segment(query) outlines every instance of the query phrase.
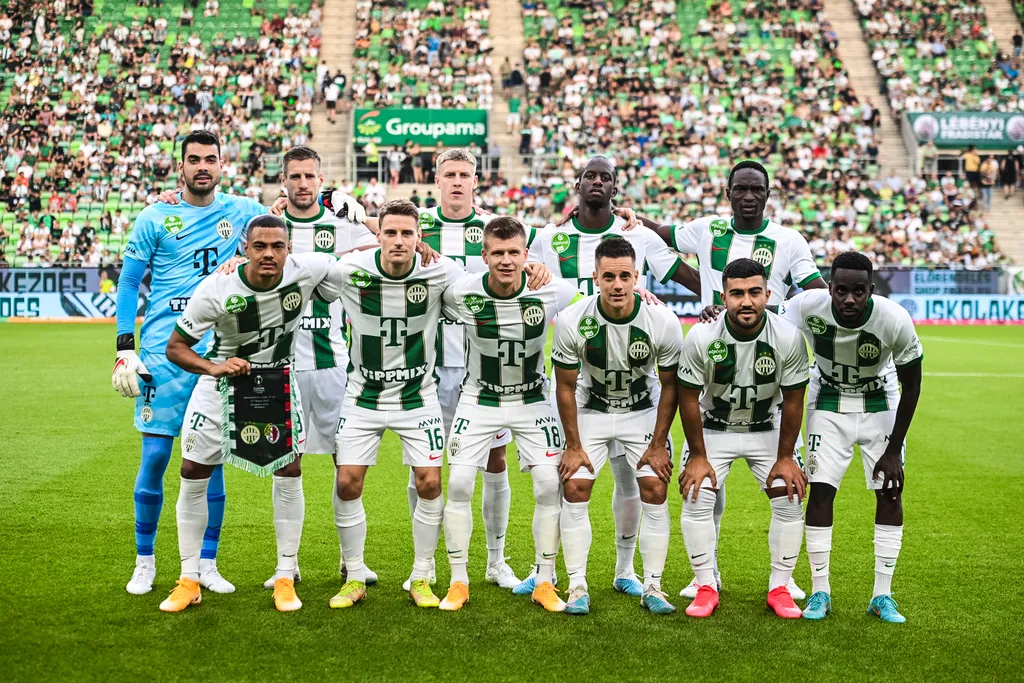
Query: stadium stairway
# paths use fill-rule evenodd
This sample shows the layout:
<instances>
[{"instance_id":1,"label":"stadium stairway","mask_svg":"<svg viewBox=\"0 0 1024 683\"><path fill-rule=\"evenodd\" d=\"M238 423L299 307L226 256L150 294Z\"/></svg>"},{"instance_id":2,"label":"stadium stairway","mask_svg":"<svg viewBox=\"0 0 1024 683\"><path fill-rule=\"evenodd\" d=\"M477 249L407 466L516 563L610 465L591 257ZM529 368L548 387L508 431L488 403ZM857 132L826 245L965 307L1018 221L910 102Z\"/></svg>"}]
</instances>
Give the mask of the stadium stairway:
<instances>
[{"instance_id":1,"label":"stadium stairway","mask_svg":"<svg viewBox=\"0 0 1024 683\"><path fill-rule=\"evenodd\" d=\"M879 78L870 57L871 53L863 34L851 0L824 0L824 7L839 39L838 51L848 72L851 83L859 98L869 98L873 106L880 109L881 127L879 153L880 173L882 177L888 176L890 170L896 170L900 177L906 178L911 170L910 160L886 98L881 94Z\"/></svg>"},{"instance_id":2,"label":"stadium stairway","mask_svg":"<svg viewBox=\"0 0 1024 683\"><path fill-rule=\"evenodd\" d=\"M1012 52L1012 38L1015 31L1020 30L1021 24L1010 0L983 0L988 25L991 29L998 45L999 49L1008 52Z\"/></svg>"},{"instance_id":3,"label":"stadium stairway","mask_svg":"<svg viewBox=\"0 0 1024 683\"><path fill-rule=\"evenodd\" d=\"M500 146L502 153L500 169L510 183L517 183L529 172L518 152L519 136L506 133L506 123L510 107L501 88L500 66L507 56L513 67L523 62L524 39L521 0L488 0L491 12L489 24L493 47L492 56L492 73L494 80L494 94L490 120L491 138Z\"/></svg>"},{"instance_id":4,"label":"stadium stairway","mask_svg":"<svg viewBox=\"0 0 1024 683\"><path fill-rule=\"evenodd\" d=\"M340 68L347 79L346 96L353 82L353 57L356 26L356 0L327 0L323 7L321 51L321 59L325 60L332 74ZM337 111L336 123L332 125L327 119L325 106L322 102L314 107L311 126L313 136L311 143L321 156L327 181L339 182L348 177L347 157L350 151L350 134L351 112Z\"/></svg>"}]
</instances>

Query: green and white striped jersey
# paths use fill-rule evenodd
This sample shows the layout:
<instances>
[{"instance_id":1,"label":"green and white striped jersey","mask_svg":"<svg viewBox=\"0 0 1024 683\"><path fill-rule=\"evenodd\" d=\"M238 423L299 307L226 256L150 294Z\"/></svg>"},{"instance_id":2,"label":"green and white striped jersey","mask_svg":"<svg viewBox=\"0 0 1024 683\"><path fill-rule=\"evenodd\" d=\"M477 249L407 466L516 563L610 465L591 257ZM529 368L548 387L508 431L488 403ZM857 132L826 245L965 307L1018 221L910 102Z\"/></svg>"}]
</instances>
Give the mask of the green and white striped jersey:
<instances>
[{"instance_id":1,"label":"green and white striped jersey","mask_svg":"<svg viewBox=\"0 0 1024 683\"><path fill-rule=\"evenodd\" d=\"M300 324L302 312L313 291L324 279L337 259L329 254L288 255L279 284L267 290L260 289L247 280L244 266L231 273L214 273L201 281L174 328L193 345L212 327L215 339L205 357L220 363L232 357L244 358L254 365L268 367L281 366L292 363L295 334Z\"/></svg>"},{"instance_id":2,"label":"green and white striped jersey","mask_svg":"<svg viewBox=\"0 0 1024 683\"><path fill-rule=\"evenodd\" d=\"M596 268L594 254L599 243L610 236L626 238L635 249L638 267L644 274L649 268L660 282L665 283L674 275L682 260L651 229L641 226L629 231L621 230L626 220L613 215L612 220L601 229L593 230L584 227L574 218L567 224L560 226L547 224L530 244L529 260L545 263L554 275L573 282L584 296L594 295L597 290L593 276Z\"/></svg>"},{"instance_id":3,"label":"green and white striped jersey","mask_svg":"<svg viewBox=\"0 0 1024 683\"><path fill-rule=\"evenodd\" d=\"M598 294L572 304L556 318L551 361L558 367L582 370L575 390L579 408L611 413L627 413L656 407L661 388L657 370L676 372L683 336L678 318L668 307L645 304L636 293L634 312L626 319L612 319L605 314Z\"/></svg>"},{"instance_id":4,"label":"green and white striped jersey","mask_svg":"<svg viewBox=\"0 0 1024 683\"><path fill-rule=\"evenodd\" d=\"M345 315L339 300L328 305L314 297L306 305L299 328L296 333L294 366L296 370L325 369L348 366L348 353L345 326ZM334 254L360 247L378 245L376 236L363 225L338 218L321 206L319 215L311 218L296 218L285 212L284 217L288 229L289 241L289 251L294 254L307 253L327 253Z\"/></svg>"},{"instance_id":5,"label":"green and white striped jersey","mask_svg":"<svg viewBox=\"0 0 1024 683\"><path fill-rule=\"evenodd\" d=\"M821 276L815 264L807 243L798 232L765 219L759 229L750 232L737 230L732 220L713 215L673 227L672 246L679 252L696 254L699 262L702 305L722 304L722 272L728 263L739 258L750 258L762 264L768 276L769 305L778 305L784 300L792 284L802 287Z\"/></svg>"},{"instance_id":6,"label":"green and white striped jersey","mask_svg":"<svg viewBox=\"0 0 1024 683\"><path fill-rule=\"evenodd\" d=\"M381 249L353 252L340 258L316 293L324 302L340 298L350 322L348 381L345 400L352 399L358 407L374 410L410 410L436 403L435 354L431 352L434 345L445 287L466 275L460 265L446 257L424 268L417 254L410 272L400 277L391 277L382 270L380 259Z\"/></svg>"},{"instance_id":7,"label":"green and white striped jersey","mask_svg":"<svg viewBox=\"0 0 1024 683\"><path fill-rule=\"evenodd\" d=\"M487 266L482 257L483 229L495 216L488 214L479 216L474 210L464 219L456 220L445 217L439 205L431 209L421 208L419 212L419 223L422 241L436 251L462 264L468 273L482 273L487 271ZM441 332L437 337L437 365L445 367L463 367L465 360L464 334L461 323L441 319Z\"/></svg>"},{"instance_id":8,"label":"green and white striped jersey","mask_svg":"<svg viewBox=\"0 0 1024 683\"><path fill-rule=\"evenodd\" d=\"M802 335L796 327L776 314L766 311L766 319L759 331L750 335L734 330L724 311L714 322L695 325L689 330L683 342L678 373L679 382L683 387L702 390L700 402L705 429L734 432L762 432L774 429L783 391L798 388L808 383L808 356Z\"/></svg>"},{"instance_id":9,"label":"green and white striped jersey","mask_svg":"<svg viewBox=\"0 0 1024 683\"><path fill-rule=\"evenodd\" d=\"M896 367L922 362L923 350L911 317L900 305L884 297L871 296L864 320L854 327L847 327L838 322L833 312L831 294L826 290L813 290L798 294L780 307L780 315L800 328L812 348L815 360L808 402L808 408L840 413L873 413L897 409L900 395Z\"/></svg>"},{"instance_id":10,"label":"green and white striped jersey","mask_svg":"<svg viewBox=\"0 0 1024 683\"><path fill-rule=\"evenodd\" d=\"M527 277L523 272L519 289L510 296L503 297L493 292L488 285L489 273L467 275L444 294L444 312L446 316L464 323L468 344L466 355L467 376L463 384L463 394L482 406L501 406L530 404L548 400L548 380L545 374L545 350L548 323L578 295L575 286L563 280L554 280L534 292L526 288Z\"/></svg>"}]
</instances>

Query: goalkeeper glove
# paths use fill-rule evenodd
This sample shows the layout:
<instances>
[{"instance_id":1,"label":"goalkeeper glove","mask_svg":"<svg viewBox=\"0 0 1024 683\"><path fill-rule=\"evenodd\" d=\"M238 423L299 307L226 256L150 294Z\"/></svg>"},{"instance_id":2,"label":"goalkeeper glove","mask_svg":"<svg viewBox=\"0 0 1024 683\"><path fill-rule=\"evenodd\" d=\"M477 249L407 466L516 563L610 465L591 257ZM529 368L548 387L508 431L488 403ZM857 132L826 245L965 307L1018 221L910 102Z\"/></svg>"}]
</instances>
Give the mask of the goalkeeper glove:
<instances>
[{"instance_id":1,"label":"goalkeeper glove","mask_svg":"<svg viewBox=\"0 0 1024 683\"><path fill-rule=\"evenodd\" d=\"M321 204L330 211L338 218L346 219L354 223L364 224L367 218L365 209L358 200L353 197L338 190L324 190L320 196Z\"/></svg>"},{"instance_id":2,"label":"goalkeeper glove","mask_svg":"<svg viewBox=\"0 0 1024 683\"><path fill-rule=\"evenodd\" d=\"M112 387L124 397L137 397L141 395L138 379L139 375L147 382L152 382L152 376L134 350L134 335L118 335L118 349L112 375Z\"/></svg>"}]
</instances>

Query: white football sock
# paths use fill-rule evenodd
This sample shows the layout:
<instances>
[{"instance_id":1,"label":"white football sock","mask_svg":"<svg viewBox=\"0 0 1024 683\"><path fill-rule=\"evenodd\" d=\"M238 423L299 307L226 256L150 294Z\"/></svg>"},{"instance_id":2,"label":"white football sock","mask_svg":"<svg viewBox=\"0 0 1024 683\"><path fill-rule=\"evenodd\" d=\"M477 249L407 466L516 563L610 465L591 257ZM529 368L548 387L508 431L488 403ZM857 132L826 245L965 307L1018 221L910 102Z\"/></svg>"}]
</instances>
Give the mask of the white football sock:
<instances>
[{"instance_id":1,"label":"white football sock","mask_svg":"<svg viewBox=\"0 0 1024 683\"><path fill-rule=\"evenodd\" d=\"M558 468L547 466L534 466L531 471L534 494L536 502L533 520L533 532L535 547L535 561L537 565L537 584L553 581L554 567L559 545L559 525L560 501Z\"/></svg>"},{"instance_id":2,"label":"white football sock","mask_svg":"<svg viewBox=\"0 0 1024 683\"><path fill-rule=\"evenodd\" d=\"M304 518L304 497L301 475L298 477L273 476L272 494L274 514L274 524L277 546L277 570L275 578L294 578L294 572L297 566L297 554L301 540Z\"/></svg>"},{"instance_id":3,"label":"white football sock","mask_svg":"<svg viewBox=\"0 0 1024 683\"><path fill-rule=\"evenodd\" d=\"M505 561L505 546L511 500L511 490L509 484L508 473L507 469L498 473L483 472L482 510L488 554L488 565L498 565Z\"/></svg>"},{"instance_id":4,"label":"white football sock","mask_svg":"<svg viewBox=\"0 0 1024 683\"><path fill-rule=\"evenodd\" d=\"M182 477L178 500L176 506L176 516L179 550L181 561L181 577L198 581L201 548L208 521L207 489L210 481L209 477L204 479L186 479Z\"/></svg>"},{"instance_id":5,"label":"white football sock","mask_svg":"<svg viewBox=\"0 0 1024 683\"><path fill-rule=\"evenodd\" d=\"M640 492L635 473L625 457L611 457L609 461L614 483L612 502L613 515L615 526L616 564L615 577L628 577L635 574L634 559L638 530L640 526L641 510Z\"/></svg>"},{"instance_id":6,"label":"white football sock","mask_svg":"<svg viewBox=\"0 0 1024 683\"><path fill-rule=\"evenodd\" d=\"M720 573L718 563L718 554L719 540L721 532L721 523L724 513L726 505L726 496L724 484L716 491L715 505L713 515L715 530L714 572L716 580Z\"/></svg>"},{"instance_id":7,"label":"white football sock","mask_svg":"<svg viewBox=\"0 0 1024 683\"><path fill-rule=\"evenodd\" d=\"M873 593L873 597L891 594L891 584L902 542L903 527L875 524L874 544L875 548L875 579Z\"/></svg>"},{"instance_id":8,"label":"white football sock","mask_svg":"<svg viewBox=\"0 0 1024 683\"><path fill-rule=\"evenodd\" d=\"M411 467L409 470L409 480L407 486L407 492L410 515L410 519L414 519L415 512L419 497L417 492L415 474Z\"/></svg>"},{"instance_id":9,"label":"white football sock","mask_svg":"<svg viewBox=\"0 0 1024 683\"><path fill-rule=\"evenodd\" d=\"M361 497L350 501L336 499L335 514L335 520L343 555L343 559L347 570L347 579L364 582L366 578L366 568L363 557L367 530L366 525L366 516Z\"/></svg>"},{"instance_id":10,"label":"white football sock","mask_svg":"<svg viewBox=\"0 0 1024 683\"><path fill-rule=\"evenodd\" d=\"M444 508L444 529L449 562L451 569L451 583L460 582L469 585L467 568L468 560L468 551L472 532L473 520L471 504L477 471L474 467L463 465L451 465L449 470L448 491L448 500Z\"/></svg>"},{"instance_id":11,"label":"white football sock","mask_svg":"<svg viewBox=\"0 0 1024 683\"><path fill-rule=\"evenodd\" d=\"M789 583L798 558L803 538L803 509L800 501L797 497L790 501L786 495L770 499L771 511L771 520L769 530L769 543L771 559L771 572L769 591Z\"/></svg>"},{"instance_id":12,"label":"white football sock","mask_svg":"<svg viewBox=\"0 0 1024 683\"><path fill-rule=\"evenodd\" d=\"M812 593L823 592L830 594L829 569L832 540L832 527L817 527L807 526L805 531L806 539L806 546L812 577Z\"/></svg>"},{"instance_id":13,"label":"white football sock","mask_svg":"<svg viewBox=\"0 0 1024 683\"><path fill-rule=\"evenodd\" d=\"M564 560L569 579L569 589L579 586L587 587L586 571L589 552L592 542L592 530L589 518L589 501L573 503L563 499L559 520L559 524Z\"/></svg>"},{"instance_id":14,"label":"white football sock","mask_svg":"<svg viewBox=\"0 0 1024 683\"><path fill-rule=\"evenodd\" d=\"M442 495L438 495L435 499L430 500L419 498L413 518L413 532L415 556L411 578L412 580L429 578L440 534L444 510L444 501Z\"/></svg>"},{"instance_id":15,"label":"white football sock","mask_svg":"<svg viewBox=\"0 0 1024 683\"><path fill-rule=\"evenodd\" d=\"M698 585L709 585L715 588L714 565L715 543L716 537L713 519L715 500L714 492L704 489L700 489L696 503L691 500L692 494L684 498L681 516L681 529L687 554Z\"/></svg>"},{"instance_id":16,"label":"white football sock","mask_svg":"<svg viewBox=\"0 0 1024 683\"><path fill-rule=\"evenodd\" d=\"M660 590L661 581L667 557L670 533L670 523L667 502L659 504L642 503L643 519L639 532L639 544L643 565L645 587L652 586Z\"/></svg>"}]
</instances>

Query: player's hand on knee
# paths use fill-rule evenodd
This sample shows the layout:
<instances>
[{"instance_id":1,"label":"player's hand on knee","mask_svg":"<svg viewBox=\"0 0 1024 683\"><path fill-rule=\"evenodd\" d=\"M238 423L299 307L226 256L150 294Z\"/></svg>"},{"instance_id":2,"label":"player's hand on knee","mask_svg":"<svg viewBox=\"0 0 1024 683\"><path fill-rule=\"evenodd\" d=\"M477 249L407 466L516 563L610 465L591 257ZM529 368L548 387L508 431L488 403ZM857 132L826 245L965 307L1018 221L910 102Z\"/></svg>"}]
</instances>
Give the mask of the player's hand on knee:
<instances>
[{"instance_id":1,"label":"player's hand on knee","mask_svg":"<svg viewBox=\"0 0 1024 683\"><path fill-rule=\"evenodd\" d=\"M287 207L288 201L286 197L278 197L269 208L270 215L281 216L285 213Z\"/></svg>"},{"instance_id":2,"label":"player's hand on knee","mask_svg":"<svg viewBox=\"0 0 1024 683\"><path fill-rule=\"evenodd\" d=\"M437 252L424 242L418 242L415 251L421 255L421 265L424 267L428 266L434 262L439 261L441 257L441 254Z\"/></svg>"},{"instance_id":3,"label":"player's hand on knee","mask_svg":"<svg viewBox=\"0 0 1024 683\"><path fill-rule=\"evenodd\" d=\"M550 270L546 265L541 263L532 262L525 265L524 270L528 277L527 287L533 292L547 285L552 279L552 274Z\"/></svg>"},{"instance_id":4,"label":"player's hand on knee","mask_svg":"<svg viewBox=\"0 0 1024 683\"><path fill-rule=\"evenodd\" d=\"M873 480L878 481L880 474L882 478L882 494L896 500L904 488L904 472L899 452L885 452L878 460L873 470Z\"/></svg>"},{"instance_id":5,"label":"player's hand on knee","mask_svg":"<svg viewBox=\"0 0 1024 683\"><path fill-rule=\"evenodd\" d=\"M792 501L795 494L801 502L805 497L807 480L804 472L796 461L790 456L778 459L768 474L767 481L770 487L777 479L784 482L788 498Z\"/></svg>"},{"instance_id":6,"label":"player's hand on knee","mask_svg":"<svg viewBox=\"0 0 1024 683\"><path fill-rule=\"evenodd\" d=\"M338 190L325 190L320 194L321 204L339 218L343 218L355 223L365 223L367 218L365 209L359 201L353 197Z\"/></svg>"},{"instance_id":7,"label":"player's hand on knee","mask_svg":"<svg viewBox=\"0 0 1024 683\"><path fill-rule=\"evenodd\" d=\"M235 357L233 357L220 364L214 365L210 370L210 375L216 378L225 377L233 377L250 374L251 364L246 360Z\"/></svg>"},{"instance_id":8,"label":"player's hand on knee","mask_svg":"<svg viewBox=\"0 0 1024 683\"><path fill-rule=\"evenodd\" d=\"M667 450L664 446L657 447L653 446L649 446L644 453L639 462L636 469L639 471L645 466L649 466L659 479L667 484L670 481L673 467L671 457Z\"/></svg>"},{"instance_id":9,"label":"player's hand on knee","mask_svg":"<svg viewBox=\"0 0 1024 683\"><path fill-rule=\"evenodd\" d=\"M665 303L652 293L644 288L642 287L635 287L634 291L639 295L642 301L651 305L656 305L665 306Z\"/></svg>"},{"instance_id":10,"label":"player's hand on knee","mask_svg":"<svg viewBox=\"0 0 1024 683\"><path fill-rule=\"evenodd\" d=\"M717 318L724 309L724 306L713 305L709 305L702 310L699 317L699 322L711 322L717 319Z\"/></svg>"},{"instance_id":11,"label":"player's hand on knee","mask_svg":"<svg viewBox=\"0 0 1024 683\"><path fill-rule=\"evenodd\" d=\"M717 489L717 478L713 468L706 457L695 457L691 455L679 477L680 491L685 501L692 490L691 502L695 503L702 484L705 479L710 479L712 489Z\"/></svg>"},{"instance_id":12,"label":"player's hand on knee","mask_svg":"<svg viewBox=\"0 0 1024 683\"><path fill-rule=\"evenodd\" d=\"M220 266L214 271L219 274L230 274L235 272L239 266L248 262L248 258L241 256L233 256Z\"/></svg>"},{"instance_id":13,"label":"player's hand on knee","mask_svg":"<svg viewBox=\"0 0 1024 683\"><path fill-rule=\"evenodd\" d=\"M112 374L112 387L124 397L139 397L141 393L138 379L141 374L144 380L151 381L151 375L134 350L118 350Z\"/></svg>"},{"instance_id":14,"label":"player's hand on knee","mask_svg":"<svg viewBox=\"0 0 1024 683\"><path fill-rule=\"evenodd\" d=\"M566 482L582 467L587 468L593 475L594 471L593 466L586 453L582 448L574 447L572 448L566 448L563 452L559 470L562 484Z\"/></svg>"},{"instance_id":15,"label":"player's hand on knee","mask_svg":"<svg viewBox=\"0 0 1024 683\"><path fill-rule=\"evenodd\" d=\"M157 202L172 205L178 205L180 200L178 196L182 191L181 187L176 189L166 190L160 193L157 197Z\"/></svg>"}]
</instances>

